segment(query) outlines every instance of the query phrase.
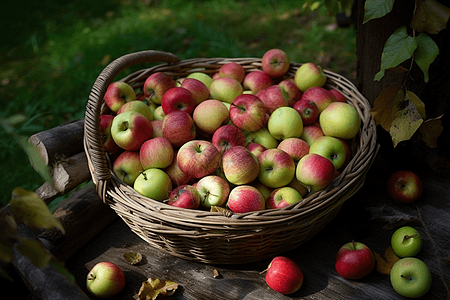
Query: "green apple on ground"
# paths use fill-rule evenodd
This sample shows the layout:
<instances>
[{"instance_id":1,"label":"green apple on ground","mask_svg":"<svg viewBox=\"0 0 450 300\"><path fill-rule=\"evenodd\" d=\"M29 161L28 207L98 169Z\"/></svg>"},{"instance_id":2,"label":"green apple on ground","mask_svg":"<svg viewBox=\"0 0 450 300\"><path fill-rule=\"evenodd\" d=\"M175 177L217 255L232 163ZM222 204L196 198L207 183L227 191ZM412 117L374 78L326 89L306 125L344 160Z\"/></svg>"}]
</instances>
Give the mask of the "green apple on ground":
<instances>
[{"instance_id":1,"label":"green apple on ground","mask_svg":"<svg viewBox=\"0 0 450 300\"><path fill-rule=\"evenodd\" d=\"M161 106L165 115L169 114L170 112L177 111L184 111L190 115L192 115L195 105L192 95L190 91L182 87L173 87L164 93L161 102Z\"/></svg>"},{"instance_id":2,"label":"green apple on ground","mask_svg":"<svg viewBox=\"0 0 450 300\"><path fill-rule=\"evenodd\" d=\"M245 134L247 144L252 143L256 143L260 144L266 148L267 149L272 149L277 147L279 143L278 140L273 137L270 133L267 128L263 127L262 128L254 132L247 132L243 133Z\"/></svg>"},{"instance_id":3,"label":"green apple on ground","mask_svg":"<svg viewBox=\"0 0 450 300\"><path fill-rule=\"evenodd\" d=\"M265 210L265 201L264 196L260 193L258 189L250 185L238 185L231 190L229 196L228 195L227 207L235 213L245 213L254 211Z\"/></svg>"},{"instance_id":4,"label":"green apple on ground","mask_svg":"<svg viewBox=\"0 0 450 300\"><path fill-rule=\"evenodd\" d=\"M391 245L392 249L397 256L402 257L408 257L417 255L420 251L423 244L423 240L421 235L415 228L408 226L403 226L395 231L391 237Z\"/></svg>"},{"instance_id":5,"label":"green apple on ground","mask_svg":"<svg viewBox=\"0 0 450 300\"><path fill-rule=\"evenodd\" d=\"M237 146L245 146L246 142L246 138L244 134L240 129L233 125L223 125L217 129L214 133L212 137L212 142L217 149L221 154L225 152L229 148Z\"/></svg>"},{"instance_id":6,"label":"green apple on ground","mask_svg":"<svg viewBox=\"0 0 450 300\"><path fill-rule=\"evenodd\" d=\"M301 117L296 110L291 107L281 107L273 111L269 118L267 126L268 130L273 137L278 140L283 140L289 138L300 138L303 132L303 122Z\"/></svg>"},{"instance_id":7,"label":"green apple on ground","mask_svg":"<svg viewBox=\"0 0 450 300\"><path fill-rule=\"evenodd\" d=\"M399 170L390 175L387 182L387 190L391 198L395 201L399 203L411 203L417 200L421 197L423 190L423 185L421 180L419 176L415 173L411 171L407 170Z\"/></svg>"},{"instance_id":8,"label":"green apple on ground","mask_svg":"<svg viewBox=\"0 0 450 300\"><path fill-rule=\"evenodd\" d=\"M125 276L123 272L120 267L113 263L109 262L100 262L95 265L89 272L86 279L86 286L88 291L93 295L99 298L108 298L118 294L118 293L122 291L125 286L126 281Z\"/></svg>"},{"instance_id":9,"label":"green apple on ground","mask_svg":"<svg viewBox=\"0 0 450 300\"><path fill-rule=\"evenodd\" d=\"M301 99L305 101L311 101L315 103L318 108L319 114L331 103L336 101L336 100L333 94L328 90L322 87L312 87L310 88L304 92Z\"/></svg>"},{"instance_id":10,"label":"green apple on ground","mask_svg":"<svg viewBox=\"0 0 450 300\"><path fill-rule=\"evenodd\" d=\"M262 101L257 97L253 95L249 94L243 94L236 97L231 104L229 112L229 116L234 125L240 129L246 131L253 132L259 130L263 126L266 114L266 107Z\"/></svg>"},{"instance_id":11,"label":"green apple on ground","mask_svg":"<svg viewBox=\"0 0 450 300\"><path fill-rule=\"evenodd\" d=\"M217 100L210 99L202 102L195 107L193 114L193 119L197 127L201 130L207 133L212 134L220 127L227 124L230 120L230 116L228 108L221 101Z\"/></svg>"},{"instance_id":12,"label":"green apple on ground","mask_svg":"<svg viewBox=\"0 0 450 300\"><path fill-rule=\"evenodd\" d=\"M100 130L102 134L101 138L102 138L103 145L106 152L111 155L116 155L114 154L120 153L121 149L114 141L111 134L111 129L114 116L110 115L101 115L100 118Z\"/></svg>"},{"instance_id":13,"label":"green apple on ground","mask_svg":"<svg viewBox=\"0 0 450 300\"><path fill-rule=\"evenodd\" d=\"M123 149L133 151L138 150L145 141L153 137L153 130L152 126L151 121L141 114L134 111L128 111L115 116L113 120L111 130L111 134L116 144Z\"/></svg>"},{"instance_id":14,"label":"green apple on ground","mask_svg":"<svg viewBox=\"0 0 450 300\"><path fill-rule=\"evenodd\" d=\"M180 170L184 173L194 178L201 178L208 175L212 174L216 170L219 165L221 157L219 152L212 142L204 140L191 140L182 145L178 151L177 157L176 157Z\"/></svg>"},{"instance_id":15,"label":"green apple on ground","mask_svg":"<svg viewBox=\"0 0 450 300\"><path fill-rule=\"evenodd\" d=\"M333 164L337 170L345 163L347 150L342 142L338 139L333 137L327 136L323 136L318 138L311 144L310 148L309 153L313 153L318 154L329 159Z\"/></svg>"},{"instance_id":16,"label":"green apple on ground","mask_svg":"<svg viewBox=\"0 0 450 300\"><path fill-rule=\"evenodd\" d=\"M197 188L190 185L181 185L172 190L169 196L168 204L172 206L177 207L189 209L196 209L200 207L201 198Z\"/></svg>"},{"instance_id":17,"label":"green apple on ground","mask_svg":"<svg viewBox=\"0 0 450 300\"><path fill-rule=\"evenodd\" d=\"M136 95L134 89L128 84L124 82L114 82L109 84L104 97L105 104L112 110L110 111L116 112L126 103L131 101L136 100Z\"/></svg>"},{"instance_id":18,"label":"green apple on ground","mask_svg":"<svg viewBox=\"0 0 450 300\"><path fill-rule=\"evenodd\" d=\"M256 95L258 92L267 88L272 85L273 85L272 79L264 72L262 71L256 70L250 72L245 76L242 84L244 89L246 90L250 90L252 94Z\"/></svg>"},{"instance_id":19,"label":"green apple on ground","mask_svg":"<svg viewBox=\"0 0 450 300\"><path fill-rule=\"evenodd\" d=\"M390 274L391 285L398 294L405 297L414 298L418 298L423 296L431 289L432 279L431 273L427 265L423 261L413 257L407 257L399 260L393 265Z\"/></svg>"},{"instance_id":20,"label":"green apple on ground","mask_svg":"<svg viewBox=\"0 0 450 300\"><path fill-rule=\"evenodd\" d=\"M152 74L148 77L144 83L143 88L144 94L146 98L156 104L161 104L162 98L165 92L171 88L176 87L175 81L169 76L161 72L157 72Z\"/></svg>"},{"instance_id":21,"label":"green apple on ground","mask_svg":"<svg viewBox=\"0 0 450 300\"><path fill-rule=\"evenodd\" d=\"M335 262L335 268L338 274L342 277L348 279L358 279L367 276L375 267L375 258L370 248L362 243L353 241L345 244L340 248L337 254Z\"/></svg>"},{"instance_id":22,"label":"green apple on ground","mask_svg":"<svg viewBox=\"0 0 450 300\"><path fill-rule=\"evenodd\" d=\"M243 66L235 62L231 62L224 64L219 70L219 76L222 77L227 77L235 79L237 81L242 84L246 74L244 69Z\"/></svg>"},{"instance_id":23,"label":"green apple on ground","mask_svg":"<svg viewBox=\"0 0 450 300\"><path fill-rule=\"evenodd\" d=\"M155 200L162 201L168 198L172 190L172 183L170 177L163 170L155 168L149 168L139 174L134 183L133 188L140 194L144 196Z\"/></svg>"},{"instance_id":24,"label":"green apple on ground","mask_svg":"<svg viewBox=\"0 0 450 300\"><path fill-rule=\"evenodd\" d=\"M323 71L322 67L311 62L307 62L309 63L302 64L297 70L294 77L295 82L298 88L303 92L312 87L320 87L324 86L325 82L326 82L327 78Z\"/></svg>"},{"instance_id":25,"label":"green apple on ground","mask_svg":"<svg viewBox=\"0 0 450 300\"><path fill-rule=\"evenodd\" d=\"M173 146L177 148L182 146L185 143L192 140L196 137L196 127L194 122L191 116L187 113L183 111L174 111L164 117L163 122L162 129L163 137L170 141Z\"/></svg>"},{"instance_id":26,"label":"green apple on ground","mask_svg":"<svg viewBox=\"0 0 450 300\"><path fill-rule=\"evenodd\" d=\"M315 102L308 100L300 100L295 103L292 107L301 115L303 122L304 125L310 125L317 121L318 120L319 114L319 109L316 104Z\"/></svg>"},{"instance_id":27,"label":"green apple on ground","mask_svg":"<svg viewBox=\"0 0 450 300\"><path fill-rule=\"evenodd\" d=\"M272 191L272 192L266 201L266 208L271 209L277 209L285 207L299 202L303 199L299 192L293 188L288 186L278 188Z\"/></svg>"},{"instance_id":28,"label":"green apple on ground","mask_svg":"<svg viewBox=\"0 0 450 300\"><path fill-rule=\"evenodd\" d=\"M289 105L288 96L285 90L280 87L281 86L275 85L271 86L258 92L256 95L264 104L266 108L266 113L271 114L276 109L280 107L288 107Z\"/></svg>"},{"instance_id":29,"label":"green apple on ground","mask_svg":"<svg viewBox=\"0 0 450 300\"><path fill-rule=\"evenodd\" d=\"M281 77L286 74L290 67L290 60L288 54L284 51L280 49L271 49L264 53L261 63L262 63L262 70L272 78L277 78Z\"/></svg>"},{"instance_id":30,"label":"green apple on ground","mask_svg":"<svg viewBox=\"0 0 450 300\"><path fill-rule=\"evenodd\" d=\"M302 93L295 83L295 81L291 78L287 78L289 79L285 79L278 83L278 85L281 89L284 96L285 94L288 101L288 105L291 107L302 98Z\"/></svg>"},{"instance_id":31,"label":"green apple on ground","mask_svg":"<svg viewBox=\"0 0 450 300\"><path fill-rule=\"evenodd\" d=\"M208 88L202 81L192 78L186 78L181 82L181 87L186 89L190 92L195 105L197 105L206 100L209 99L210 93Z\"/></svg>"},{"instance_id":32,"label":"green apple on ground","mask_svg":"<svg viewBox=\"0 0 450 300\"><path fill-rule=\"evenodd\" d=\"M313 125L308 125L303 127L303 131L301 136L299 137L306 142L311 146L314 141L319 138L323 136L324 136L324 134L322 130L319 126Z\"/></svg>"},{"instance_id":33,"label":"green apple on ground","mask_svg":"<svg viewBox=\"0 0 450 300\"><path fill-rule=\"evenodd\" d=\"M226 203L228 197L230 192L230 187L227 181L223 178L219 176L215 175L209 175L202 178L197 182L196 187L200 195L201 199L200 206L205 209L209 209L213 206L220 206Z\"/></svg>"},{"instance_id":34,"label":"green apple on ground","mask_svg":"<svg viewBox=\"0 0 450 300\"><path fill-rule=\"evenodd\" d=\"M294 161L296 163L304 156L308 154L310 150L310 146L303 140L299 138L288 138L283 140L278 144L277 148L284 151L289 154Z\"/></svg>"},{"instance_id":35,"label":"green apple on ground","mask_svg":"<svg viewBox=\"0 0 450 300\"><path fill-rule=\"evenodd\" d=\"M286 185L294 178L295 174L295 164L292 158L287 153L282 150L274 148L275 149L268 149L262 153L258 157L258 161L260 166L260 170L258 176L258 180L263 184L269 187L274 188L278 188Z\"/></svg>"},{"instance_id":36,"label":"green apple on ground","mask_svg":"<svg viewBox=\"0 0 450 300\"><path fill-rule=\"evenodd\" d=\"M359 115L356 109L351 105L347 103L339 102L333 102L326 107L319 116L319 120L322 130L325 135L340 138L346 140L353 138L358 132L360 128L361 124L361 120Z\"/></svg>"},{"instance_id":37,"label":"green apple on ground","mask_svg":"<svg viewBox=\"0 0 450 300\"><path fill-rule=\"evenodd\" d=\"M243 93L243 88L241 84L233 78L225 77L220 77L212 81L210 88L210 92L211 98L216 100L223 101L228 103L232 103L235 98Z\"/></svg>"},{"instance_id":38,"label":"green apple on ground","mask_svg":"<svg viewBox=\"0 0 450 300\"><path fill-rule=\"evenodd\" d=\"M303 283L304 277L303 273L297 264L289 258L281 256L276 256L278 257L273 258L271 262L268 267L265 279L268 286L275 291L282 294L291 294L299 290Z\"/></svg>"},{"instance_id":39,"label":"green apple on ground","mask_svg":"<svg viewBox=\"0 0 450 300\"><path fill-rule=\"evenodd\" d=\"M259 164L257 159L246 147L242 146L234 146L225 151L222 156L222 169L227 180L231 183L236 185L240 185L247 184L251 182L257 178L260 169Z\"/></svg>"},{"instance_id":40,"label":"green apple on ground","mask_svg":"<svg viewBox=\"0 0 450 300\"><path fill-rule=\"evenodd\" d=\"M213 80L208 74L200 72L195 72L190 74L185 78L191 78L196 79L200 81L205 84L208 89L209 89L211 84Z\"/></svg>"},{"instance_id":41,"label":"green apple on ground","mask_svg":"<svg viewBox=\"0 0 450 300\"><path fill-rule=\"evenodd\" d=\"M327 186L335 177L336 170L332 162L328 159L320 155L312 153L304 156L298 163L296 169L296 176L297 180L307 187L308 190L317 191Z\"/></svg>"},{"instance_id":42,"label":"green apple on ground","mask_svg":"<svg viewBox=\"0 0 450 300\"><path fill-rule=\"evenodd\" d=\"M157 138L152 138L143 143L139 151L140 158L141 164L144 169L155 168L165 168L171 165L173 161L174 157L174 152L172 144L168 140L163 137L155 137Z\"/></svg>"},{"instance_id":43,"label":"green apple on ground","mask_svg":"<svg viewBox=\"0 0 450 300\"><path fill-rule=\"evenodd\" d=\"M145 170L141 165L139 152L135 151L124 151L114 160L113 167L113 173L121 180L132 187L134 183L139 174Z\"/></svg>"},{"instance_id":44,"label":"green apple on ground","mask_svg":"<svg viewBox=\"0 0 450 300\"><path fill-rule=\"evenodd\" d=\"M117 114L120 114L127 111L135 111L143 115L148 119L151 121L153 120L153 114L150 107L144 102L139 100L134 100L124 104L118 111Z\"/></svg>"}]
</instances>

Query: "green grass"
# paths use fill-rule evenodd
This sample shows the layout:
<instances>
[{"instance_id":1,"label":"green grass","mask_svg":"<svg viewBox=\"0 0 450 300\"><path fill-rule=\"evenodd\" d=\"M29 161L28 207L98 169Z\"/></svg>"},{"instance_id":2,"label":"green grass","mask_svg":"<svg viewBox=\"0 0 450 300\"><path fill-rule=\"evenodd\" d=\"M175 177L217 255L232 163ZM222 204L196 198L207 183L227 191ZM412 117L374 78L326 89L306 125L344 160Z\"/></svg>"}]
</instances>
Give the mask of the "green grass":
<instances>
[{"instance_id":1,"label":"green grass","mask_svg":"<svg viewBox=\"0 0 450 300\"><path fill-rule=\"evenodd\" d=\"M28 121L15 125L15 133L26 136L60 125L65 122L84 117L84 109L90 89L97 76L109 62L127 53L149 49L172 52L182 59L201 57L260 57L270 48L280 48L287 52L293 62L313 61L328 69L354 79L356 44L354 28L328 30L336 19L327 15L324 6L313 12L302 8L303 1L274 0L258 1L254 0L170 1L132 0L96 1L76 0L69 3L62 1L41 1L31 5L31 13L23 18L24 4L19 1L6 18L1 20L4 29L0 37L6 43L0 47L0 86L2 109L0 113L1 120L19 113ZM7 203L14 187L20 186L27 189L36 190L43 182L30 165L25 154L11 136L1 128L0 158L4 174L0 184L2 195L0 203ZM134 71L148 65L132 66L118 75L118 79Z\"/></svg>"}]
</instances>

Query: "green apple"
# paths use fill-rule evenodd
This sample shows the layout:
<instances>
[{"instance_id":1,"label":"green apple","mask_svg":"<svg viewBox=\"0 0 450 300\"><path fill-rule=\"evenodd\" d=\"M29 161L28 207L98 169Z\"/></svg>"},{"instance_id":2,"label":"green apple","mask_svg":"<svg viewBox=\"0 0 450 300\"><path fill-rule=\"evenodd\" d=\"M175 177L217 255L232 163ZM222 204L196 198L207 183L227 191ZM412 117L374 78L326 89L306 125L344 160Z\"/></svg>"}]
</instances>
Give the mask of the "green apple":
<instances>
[{"instance_id":1,"label":"green apple","mask_svg":"<svg viewBox=\"0 0 450 300\"><path fill-rule=\"evenodd\" d=\"M290 155L282 150L274 148L276 149L268 149L263 152L258 156L258 160L260 167L259 173L257 179L263 184L269 187L274 188L278 188L289 184L295 175L295 164L293 160Z\"/></svg>"},{"instance_id":2,"label":"green apple","mask_svg":"<svg viewBox=\"0 0 450 300\"><path fill-rule=\"evenodd\" d=\"M172 190L172 182L169 176L163 170L155 168L150 168L141 173L136 179L133 186L136 191L142 195L155 200L162 201L169 198L170 194Z\"/></svg>"},{"instance_id":3,"label":"green apple","mask_svg":"<svg viewBox=\"0 0 450 300\"><path fill-rule=\"evenodd\" d=\"M323 71L322 67L311 62L309 62L300 66L297 70L294 77L295 82L298 88L303 92L307 90L312 87L320 87L324 86L325 82L326 82L327 78Z\"/></svg>"},{"instance_id":4,"label":"green apple","mask_svg":"<svg viewBox=\"0 0 450 300\"><path fill-rule=\"evenodd\" d=\"M153 114L153 118L154 120L158 120L162 121L164 119L165 115L165 113L163 111L162 106L157 106L154 111Z\"/></svg>"},{"instance_id":5,"label":"green apple","mask_svg":"<svg viewBox=\"0 0 450 300\"><path fill-rule=\"evenodd\" d=\"M360 128L361 124L361 120L359 115L356 109L351 105L347 103L339 102L333 102L326 107L322 112L319 117L319 121L322 130L325 135L340 138L346 140L353 138L358 132Z\"/></svg>"},{"instance_id":6,"label":"green apple","mask_svg":"<svg viewBox=\"0 0 450 300\"><path fill-rule=\"evenodd\" d=\"M267 149L277 148L279 141L273 137L270 133L267 128L263 127L262 128L254 132L245 132L245 133L247 144L252 143L256 143L260 144L266 148Z\"/></svg>"},{"instance_id":7,"label":"green apple","mask_svg":"<svg viewBox=\"0 0 450 300\"><path fill-rule=\"evenodd\" d=\"M128 84L124 82L114 82L109 85L104 96L104 100L106 104L113 112L117 112L125 103L132 101L136 99L136 95L134 89Z\"/></svg>"},{"instance_id":8,"label":"green apple","mask_svg":"<svg viewBox=\"0 0 450 300\"><path fill-rule=\"evenodd\" d=\"M151 121L153 120L153 114L151 108L144 102L139 100L136 100L125 103L118 111L117 114L120 114L127 111L135 111L143 115L148 119Z\"/></svg>"},{"instance_id":9,"label":"green apple","mask_svg":"<svg viewBox=\"0 0 450 300\"><path fill-rule=\"evenodd\" d=\"M315 153L327 158L331 161L337 170L343 165L346 160L346 149L343 143L338 139L333 137L327 136L322 136L315 140L310 146L309 153Z\"/></svg>"},{"instance_id":10,"label":"green apple","mask_svg":"<svg viewBox=\"0 0 450 300\"><path fill-rule=\"evenodd\" d=\"M116 264L109 262L100 262L95 265L89 272L86 279L86 286L88 291L95 296L99 298L108 298L113 296L117 294L122 291L124 287L126 282L124 272Z\"/></svg>"},{"instance_id":11,"label":"green apple","mask_svg":"<svg viewBox=\"0 0 450 300\"><path fill-rule=\"evenodd\" d=\"M236 80L232 78L226 77L220 77L212 81L210 87L210 93L211 99L232 103L235 98L243 93L243 88L241 84Z\"/></svg>"},{"instance_id":12,"label":"green apple","mask_svg":"<svg viewBox=\"0 0 450 300\"><path fill-rule=\"evenodd\" d=\"M391 246L395 254L400 257L409 257L417 255L420 251L423 244L423 240L421 235L415 228L408 226L403 226L394 232L391 238Z\"/></svg>"},{"instance_id":13,"label":"green apple","mask_svg":"<svg viewBox=\"0 0 450 300\"><path fill-rule=\"evenodd\" d=\"M431 273L427 265L422 261L413 257L406 257L408 258L403 258L397 261L393 266L390 273L390 278L391 284L395 291L402 296L412 298L418 298L424 296L428 292L431 287L432 279Z\"/></svg>"},{"instance_id":14,"label":"green apple","mask_svg":"<svg viewBox=\"0 0 450 300\"><path fill-rule=\"evenodd\" d=\"M279 140L283 140L289 138L300 138L302 134L303 130L303 123L301 115L292 107L279 107L273 111L269 118L267 127L270 133L275 139Z\"/></svg>"},{"instance_id":15,"label":"green apple","mask_svg":"<svg viewBox=\"0 0 450 300\"><path fill-rule=\"evenodd\" d=\"M208 74L199 72L195 72L188 75L187 78L191 78L196 79L204 83L208 88L209 89L213 80Z\"/></svg>"},{"instance_id":16,"label":"green apple","mask_svg":"<svg viewBox=\"0 0 450 300\"><path fill-rule=\"evenodd\" d=\"M279 209L292 204L300 202L303 199L299 192L293 188L288 186L283 186L285 187L278 188L272 191L272 192L266 201L266 208L271 209Z\"/></svg>"}]
</instances>

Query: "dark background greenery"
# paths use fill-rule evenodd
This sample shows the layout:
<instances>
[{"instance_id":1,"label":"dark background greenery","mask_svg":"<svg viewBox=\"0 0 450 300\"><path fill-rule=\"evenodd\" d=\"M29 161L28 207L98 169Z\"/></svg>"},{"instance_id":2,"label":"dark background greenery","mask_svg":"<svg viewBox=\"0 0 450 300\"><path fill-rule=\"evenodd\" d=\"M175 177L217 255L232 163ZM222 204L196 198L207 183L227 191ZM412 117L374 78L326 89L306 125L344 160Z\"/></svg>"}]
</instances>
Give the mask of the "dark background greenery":
<instances>
[{"instance_id":1,"label":"dark background greenery","mask_svg":"<svg viewBox=\"0 0 450 300\"><path fill-rule=\"evenodd\" d=\"M287 52L292 62L301 62L313 61L328 69L353 79L355 75L356 59L356 40L354 28L340 28L336 26L335 17L328 15L325 7L320 6L314 10L303 7L304 1L274 0L231 0L227 1L175 0L169 1L133 0L92 1L84 0L26 1L20 0L8 2L8 9L2 10L0 38L0 86L1 102L0 119L7 120L19 115L23 120L14 125L16 135L28 136L75 119L83 118L85 106L90 89L97 76L109 62L127 53L148 49L172 52L182 59L200 57L260 57L270 48L280 48ZM2 193L0 204L6 204L10 198L12 189L19 186L31 190L37 189L44 181L30 165L27 157L13 137L0 126L0 159L3 170L3 177L0 183ZM135 66L124 71L121 76L147 66Z\"/></svg>"}]
</instances>

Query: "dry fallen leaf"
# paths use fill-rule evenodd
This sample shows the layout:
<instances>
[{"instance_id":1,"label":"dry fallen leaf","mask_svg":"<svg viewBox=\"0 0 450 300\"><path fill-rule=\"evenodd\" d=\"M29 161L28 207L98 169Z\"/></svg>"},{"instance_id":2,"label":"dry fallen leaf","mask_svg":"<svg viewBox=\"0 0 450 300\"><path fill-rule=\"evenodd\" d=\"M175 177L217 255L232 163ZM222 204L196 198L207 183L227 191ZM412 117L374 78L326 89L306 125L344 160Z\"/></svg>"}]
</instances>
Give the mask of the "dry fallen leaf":
<instances>
[{"instance_id":1,"label":"dry fallen leaf","mask_svg":"<svg viewBox=\"0 0 450 300\"><path fill-rule=\"evenodd\" d=\"M124 254L124 257L130 264L135 265L141 262L142 260L142 255L138 252L128 252Z\"/></svg>"},{"instance_id":2,"label":"dry fallen leaf","mask_svg":"<svg viewBox=\"0 0 450 300\"><path fill-rule=\"evenodd\" d=\"M394 252L390 246L385 250L385 256L384 258L379 254L375 251L374 254L376 262L376 269L379 273L387 275L390 275L391 270L393 265L400 259Z\"/></svg>"},{"instance_id":3,"label":"dry fallen leaf","mask_svg":"<svg viewBox=\"0 0 450 300\"><path fill-rule=\"evenodd\" d=\"M164 296L169 296L173 295L177 288L178 284L172 281L168 280L162 280L155 278L149 278L147 281L143 282L139 291L134 297L134 299L139 300L156 300L159 295Z\"/></svg>"},{"instance_id":4,"label":"dry fallen leaf","mask_svg":"<svg viewBox=\"0 0 450 300\"><path fill-rule=\"evenodd\" d=\"M440 116L440 117L426 120L421 126L419 129L423 139L428 147L432 148L436 148L437 146L437 140L443 130L442 122L441 118L443 116Z\"/></svg>"}]
</instances>

